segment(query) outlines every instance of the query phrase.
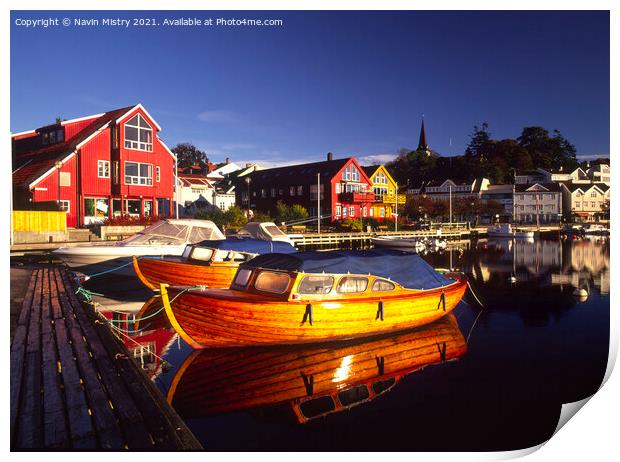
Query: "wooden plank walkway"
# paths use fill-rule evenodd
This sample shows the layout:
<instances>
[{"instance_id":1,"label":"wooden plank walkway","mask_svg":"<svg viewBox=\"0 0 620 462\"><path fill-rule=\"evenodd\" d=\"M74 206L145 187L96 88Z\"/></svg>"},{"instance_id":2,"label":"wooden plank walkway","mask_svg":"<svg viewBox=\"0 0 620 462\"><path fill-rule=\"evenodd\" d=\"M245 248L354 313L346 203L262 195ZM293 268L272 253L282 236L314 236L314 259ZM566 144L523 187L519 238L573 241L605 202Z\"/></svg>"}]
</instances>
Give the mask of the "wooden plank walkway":
<instances>
[{"instance_id":1,"label":"wooden plank walkway","mask_svg":"<svg viewBox=\"0 0 620 462\"><path fill-rule=\"evenodd\" d=\"M82 305L74 293L74 285L65 269L61 267L46 267L33 271L18 320L11 349L11 402L10 406L11 446L12 450L31 449L192 450L203 448L141 369L130 359L121 343L117 341L106 324L101 322L93 310Z\"/></svg>"}]
</instances>

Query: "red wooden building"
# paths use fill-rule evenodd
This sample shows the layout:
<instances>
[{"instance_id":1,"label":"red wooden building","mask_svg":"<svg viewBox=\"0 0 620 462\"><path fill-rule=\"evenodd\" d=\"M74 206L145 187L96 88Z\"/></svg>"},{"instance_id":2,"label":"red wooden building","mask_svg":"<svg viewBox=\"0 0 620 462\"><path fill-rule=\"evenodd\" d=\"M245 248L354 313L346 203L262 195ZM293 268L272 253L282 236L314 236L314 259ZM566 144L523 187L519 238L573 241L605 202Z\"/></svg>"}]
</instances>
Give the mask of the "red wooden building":
<instances>
[{"instance_id":1,"label":"red wooden building","mask_svg":"<svg viewBox=\"0 0 620 462\"><path fill-rule=\"evenodd\" d=\"M362 168L354 157L334 160L329 152L326 161L259 170L253 172L239 179L235 189L237 195L236 200L240 207L254 209L260 212L275 213L277 200L289 205L298 204L308 209L310 216L317 216L317 204L318 176L320 175L320 191L321 213L323 217L331 215L331 222L348 218L370 218L370 209L375 199L370 180Z\"/></svg>"},{"instance_id":2,"label":"red wooden building","mask_svg":"<svg viewBox=\"0 0 620 462\"><path fill-rule=\"evenodd\" d=\"M156 134L162 129L142 105L136 105L77 119L63 121L12 135L13 187L13 205L15 210L41 209L54 210L58 208L67 211L67 226L75 227L102 221L106 218L124 214L132 216L169 216L173 213L174 177L176 157Z\"/></svg>"}]
</instances>

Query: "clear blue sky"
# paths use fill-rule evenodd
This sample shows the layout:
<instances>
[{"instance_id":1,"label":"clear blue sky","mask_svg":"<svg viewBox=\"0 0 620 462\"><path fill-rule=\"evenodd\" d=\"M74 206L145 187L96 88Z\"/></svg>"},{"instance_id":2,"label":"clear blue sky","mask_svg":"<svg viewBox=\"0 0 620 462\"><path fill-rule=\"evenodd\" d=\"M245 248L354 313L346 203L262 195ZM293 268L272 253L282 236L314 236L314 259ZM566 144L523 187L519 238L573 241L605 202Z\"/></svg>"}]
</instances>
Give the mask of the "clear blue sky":
<instances>
[{"instance_id":1,"label":"clear blue sky","mask_svg":"<svg viewBox=\"0 0 620 462\"><path fill-rule=\"evenodd\" d=\"M538 125L561 131L577 147L578 155L609 155L609 16L607 12L211 12L11 12L11 131L18 132L51 123L57 117L74 118L141 102L162 126L161 135L170 147L179 142L190 142L207 151L213 160L258 161L269 165L322 159L329 150L338 158L353 154L365 160L386 159L401 147L417 147L421 114L425 116L429 145L444 155L463 153L473 126L488 121L493 138L516 138L524 126ZM164 18L275 18L284 20L283 27L68 27L28 28L15 26L16 19L49 18L153 18L162 23Z\"/></svg>"}]
</instances>

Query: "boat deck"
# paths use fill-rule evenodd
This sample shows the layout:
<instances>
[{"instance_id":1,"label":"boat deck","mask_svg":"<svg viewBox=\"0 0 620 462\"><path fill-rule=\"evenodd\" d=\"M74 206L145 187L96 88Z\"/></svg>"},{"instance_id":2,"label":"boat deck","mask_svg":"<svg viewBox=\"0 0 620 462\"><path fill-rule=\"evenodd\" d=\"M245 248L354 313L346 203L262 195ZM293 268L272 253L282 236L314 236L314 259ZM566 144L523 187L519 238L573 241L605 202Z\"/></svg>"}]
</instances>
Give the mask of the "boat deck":
<instances>
[{"instance_id":1,"label":"boat deck","mask_svg":"<svg viewBox=\"0 0 620 462\"><path fill-rule=\"evenodd\" d=\"M33 449L102 449L159 450L202 449L200 444L141 369L129 357L124 347L117 341L108 327L92 310L82 305L74 293L74 285L64 268L51 266L36 269L32 273L18 319L11 348L11 412L11 446L12 450Z\"/></svg>"}]
</instances>

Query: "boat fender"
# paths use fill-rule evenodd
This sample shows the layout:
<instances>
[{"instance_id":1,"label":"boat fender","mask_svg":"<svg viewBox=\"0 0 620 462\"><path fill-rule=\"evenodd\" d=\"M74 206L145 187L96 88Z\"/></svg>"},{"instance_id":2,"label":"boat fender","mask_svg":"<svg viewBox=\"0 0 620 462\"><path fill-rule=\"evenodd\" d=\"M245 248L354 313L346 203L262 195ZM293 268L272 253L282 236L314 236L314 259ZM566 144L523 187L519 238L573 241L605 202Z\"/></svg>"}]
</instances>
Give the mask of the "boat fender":
<instances>
[{"instance_id":1,"label":"boat fender","mask_svg":"<svg viewBox=\"0 0 620 462\"><path fill-rule=\"evenodd\" d=\"M446 302L445 293L442 293L440 297L440 299L438 303L437 310L443 305L443 310L445 313L446 309Z\"/></svg>"},{"instance_id":2,"label":"boat fender","mask_svg":"<svg viewBox=\"0 0 620 462\"><path fill-rule=\"evenodd\" d=\"M439 344L437 344L437 348L439 352L440 356L440 360L443 364L446 360L446 351L447 345L446 347L446 342L443 342L441 348Z\"/></svg>"},{"instance_id":3,"label":"boat fender","mask_svg":"<svg viewBox=\"0 0 620 462\"><path fill-rule=\"evenodd\" d=\"M301 372L302 380L303 378L304 386L308 397L313 395L313 393L314 377L312 373L310 376L306 376L303 372Z\"/></svg>"},{"instance_id":4,"label":"boat fender","mask_svg":"<svg viewBox=\"0 0 620 462\"><path fill-rule=\"evenodd\" d=\"M383 356L375 357L378 369L378 374L379 376L384 375L385 371L384 367L385 359Z\"/></svg>"},{"instance_id":5,"label":"boat fender","mask_svg":"<svg viewBox=\"0 0 620 462\"><path fill-rule=\"evenodd\" d=\"M379 301L378 304L378 308L375 320L380 319L382 322L384 319L384 305L383 301Z\"/></svg>"},{"instance_id":6,"label":"boat fender","mask_svg":"<svg viewBox=\"0 0 620 462\"><path fill-rule=\"evenodd\" d=\"M308 320L310 325L313 325L313 317L312 304L307 304L305 310L304 315L302 321L302 326Z\"/></svg>"}]
</instances>

